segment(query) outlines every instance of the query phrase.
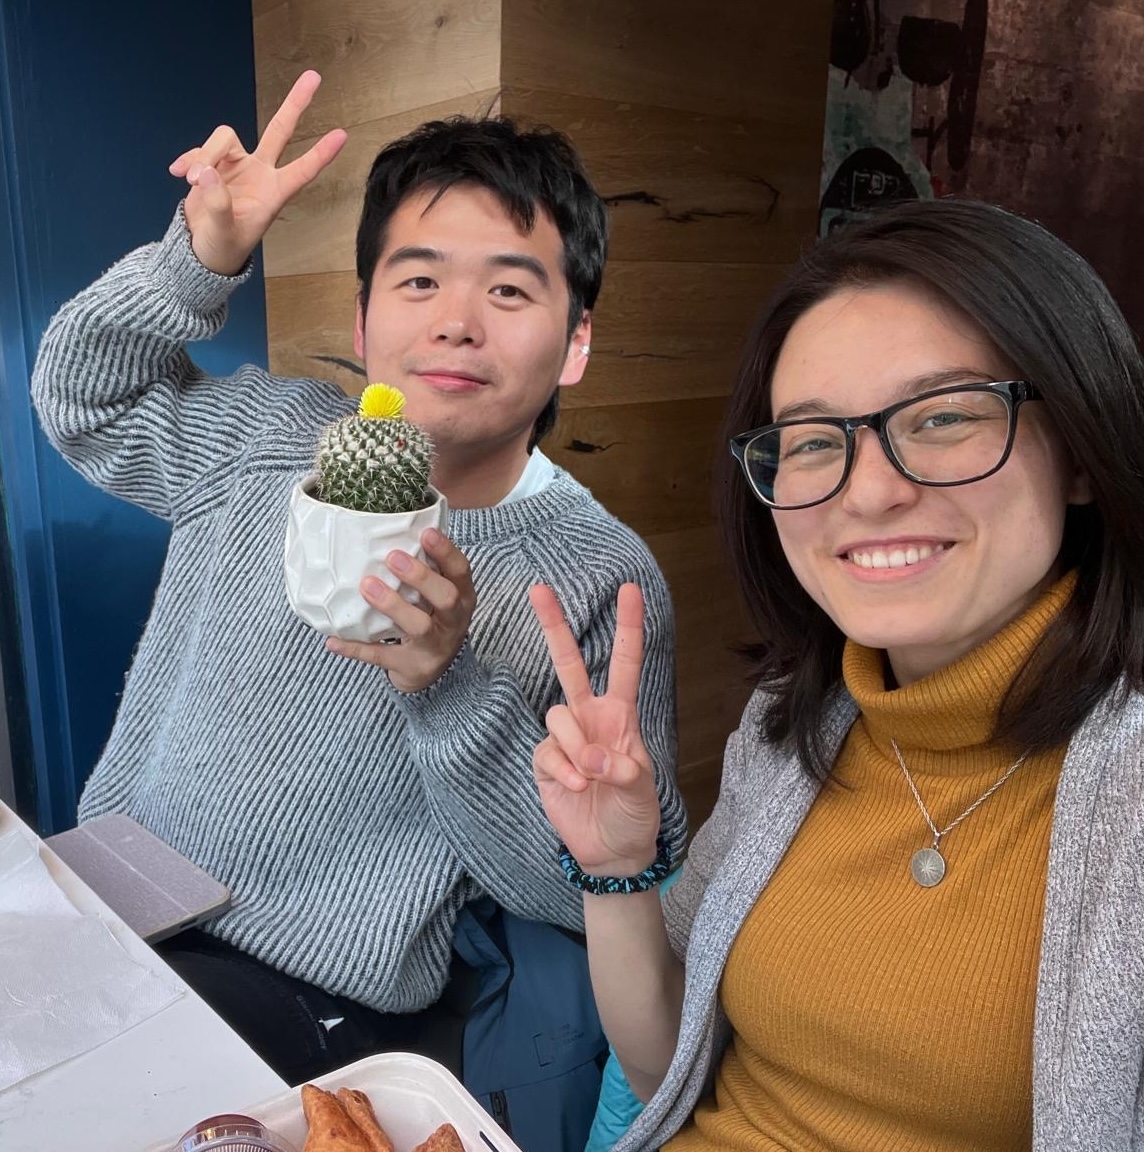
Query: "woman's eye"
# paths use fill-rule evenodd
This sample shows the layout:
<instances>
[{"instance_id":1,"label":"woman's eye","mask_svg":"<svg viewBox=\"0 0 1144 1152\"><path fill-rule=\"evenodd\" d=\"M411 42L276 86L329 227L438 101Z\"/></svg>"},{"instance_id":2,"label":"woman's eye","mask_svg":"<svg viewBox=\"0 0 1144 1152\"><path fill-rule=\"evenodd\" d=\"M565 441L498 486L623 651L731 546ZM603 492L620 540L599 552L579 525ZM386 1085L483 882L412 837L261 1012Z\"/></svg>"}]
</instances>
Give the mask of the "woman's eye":
<instances>
[{"instance_id":1,"label":"woman's eye","mask_svg":"<svg viewBox=\"0 0 1144 1152\"><path fill-rule=\"evenodd\" d=\"M955 410L943 409L937 411L924 414L918 422L918 427L923 429L932 428L936 429L955 426L976 419L971 414Z\"/></svg>"},{"instance_id":2,"label":"woman's eye","mask_svg":"<svg viewBox=\"0 0 1144 1152\"><path fill-rule=\"evenodd\" d=\"M818 436L812 436L793 441L788 445L784 454L787 458L799 455L807 456L827 451L838 450L841 446L838 442L828 437Z\"/></svg>"}]
</instances>

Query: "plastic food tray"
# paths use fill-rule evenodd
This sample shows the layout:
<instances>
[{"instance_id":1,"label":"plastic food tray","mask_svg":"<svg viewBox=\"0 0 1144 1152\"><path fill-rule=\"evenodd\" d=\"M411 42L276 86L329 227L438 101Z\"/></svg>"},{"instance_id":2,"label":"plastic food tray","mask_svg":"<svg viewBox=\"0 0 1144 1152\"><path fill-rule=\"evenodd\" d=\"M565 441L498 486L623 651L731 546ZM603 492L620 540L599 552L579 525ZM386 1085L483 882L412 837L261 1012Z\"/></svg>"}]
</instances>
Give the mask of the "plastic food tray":
<instances>
[{"instance_id":1,"label":"plastic food tray","mask_svg":"<svg viewBox=\"0 0 1144 1152\"><path fill-rule=\"evenodd\" d=\"M374 1055L315 1079L313 1083L331 1092L342 1086L361 1090L369 1097L379 1121L395 1145L396 1152L410 1152L444 1122L452 1122L468 1152L522 1152L446 1068L428 1058L404 1052ZM219 1112L235 1112L254 1117L302 1151L307 1131L298 1088L293 1088L259 1103L220 1107ZM167 1141L150 1146L145 1152L171 1152L182 1133L173 1133ZM196 1117L187 1127L205 1117Z\"/></svg>"}]
</instances>

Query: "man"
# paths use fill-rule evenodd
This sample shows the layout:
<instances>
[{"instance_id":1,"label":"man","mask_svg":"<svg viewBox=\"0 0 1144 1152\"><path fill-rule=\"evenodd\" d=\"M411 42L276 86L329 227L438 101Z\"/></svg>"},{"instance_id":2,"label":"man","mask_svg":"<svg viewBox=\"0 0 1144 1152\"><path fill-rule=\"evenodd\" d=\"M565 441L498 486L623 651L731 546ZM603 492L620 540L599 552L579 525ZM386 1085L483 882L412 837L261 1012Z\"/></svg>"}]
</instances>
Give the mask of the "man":
<instances>
[{"instance_id":1,"label":"man","mask_svg":"<svg viewBox=\"0 0 1144 1152\"><path fill-rule=\"evenodd\" d=\"M124 810L232 888L233 910L168 947L170 961L292 1083L385 1047L425 1047L449 968L453 925L465 902L487 895L515 916L580 930L580 895L565 883L531 776L531 754L559 690L527 603L527 587L539 581L557 588L594 679L604 679L620 584L638 582L649 605L649 667L640 692L645 736L655 758L666 831L678 855L686 823L674 780L673 628L666 586L644 544L533 446L554 418L557 387L577 383L585 369L607 238L605 210L564 137L486 120L427 125L381 151L368 180L358 240L359 293L354 343L370 379L402 388L407 416L425 426L437 446L432 479L453 508L448 535L428 532L423 543L437 570L397 551L386 562L425 602L415 608L371 578L361 592L408 633L400 646L323 642L286 608L281 557L290 488L311 467L319 429L354 406L329 383L278 379L251 365L222 380L206 376L189 361L184 343L213 335L260 239L284 204L336 156L346 135L335 129L290 165L275 166L320 81L311 71L301 77L251 153L224 127L171 165L191 188L164 240L129 255L57 314L43 340L33 380L34 400L49 438L89 480L172 521L168 558L109 741L82 795L79 818Z\"/></svg>"}]
</instances>

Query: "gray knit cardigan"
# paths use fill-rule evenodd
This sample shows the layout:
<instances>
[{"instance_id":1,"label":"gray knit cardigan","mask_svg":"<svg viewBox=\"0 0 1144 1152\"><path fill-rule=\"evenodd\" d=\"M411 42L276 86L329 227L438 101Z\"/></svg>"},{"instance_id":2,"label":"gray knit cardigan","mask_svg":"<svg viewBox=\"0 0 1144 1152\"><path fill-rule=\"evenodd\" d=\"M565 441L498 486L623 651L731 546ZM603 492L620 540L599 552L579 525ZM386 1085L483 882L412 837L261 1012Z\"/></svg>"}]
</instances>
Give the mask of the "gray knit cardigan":
<instances>
[{"instance_id":1,"label":"gray knit cardigan","mask_svg":"<svg viewBox=\"0 0 1144 1152\"><path fill-rule=\"evenodd\" d=\"M1033 1038L1033 1152L1136 1152L1144 1151L1144 697L1132 694L1124 704L1108 700L1095 709L1069 744L1058 786L1051 839ZM656 1149L682 1126L705 1091L729 1038L730 1028L717 1000L719 983L732 942L809 810L819 788L799 767L795 758L766 743L760 736L764 697L756 692L728 744L720 793L713 815L695 837L682 878L663 897L672 947L686 962L685 1002L678 1047L664 1083L614 1152ZM845 694L827 713L828 745L836 756L857 711Z\"/></svg>"},{"instance_id":2,"label":"gray knit cardigan","mask_svg":"<svg viewBox=\"0 0 1144 1152\"><path fill-rule=\"evenodd\" d=\"M639 696L645 736L656 766L665 827L677 854L685 839L685 814L675 783L674 631L668 588L645 545L563 470L543 492L505 506L453 512L448 532L470 561L479 600L468 639L446 674L423 692L403 696L378 668L335 656L286 606L283 545L290 488L311 467L319 428L354 407L333 385L305 379L282 380L247 365L227 379L210 378L190 361L183 345L216 333L237 280L213 275L194 259L180 213L162 242L133 252L57 313L43 339L33 381L34 401L50 441L92 482L172 522L168 555L150 617L127 678L115 727L81 798L80 818L125 811L232 888L234 906L208 929L280 970L383 1011L409 1011L436 999L446 976L454 918L462 902L484 892L523 917L580 928L583 903L558 868L556 838L540 806L530 764L545 712L561 694L525 592L536 581L555 587L597 687L606 677L619 585L639 582L647 602L647 663Z\"/></svg>"}]
</instances>

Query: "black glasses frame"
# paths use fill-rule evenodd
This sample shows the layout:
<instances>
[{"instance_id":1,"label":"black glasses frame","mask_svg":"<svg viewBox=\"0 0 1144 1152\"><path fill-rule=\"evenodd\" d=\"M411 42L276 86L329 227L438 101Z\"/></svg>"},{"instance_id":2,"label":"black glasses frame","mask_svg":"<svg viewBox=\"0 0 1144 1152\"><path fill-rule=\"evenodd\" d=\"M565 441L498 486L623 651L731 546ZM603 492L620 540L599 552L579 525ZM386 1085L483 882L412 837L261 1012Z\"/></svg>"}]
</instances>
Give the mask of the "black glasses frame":
<instances>
[{"instance_id":1,"label":"black glasses frame","mask_svg":"<svg viewBox=\"0 0 1144 1152\"><path fill-rule=\"evenodd\" d=\"M1034 384L1026 380L1013 380L948 386L918 395L865 415L852 417L819 417L782 421L741 433L730 439L729 446L756 498L766 506L778 510L798 510L816 506L831 499L841 491L850 477L855 456L856 432L866 426L874 432L887 459L898 472L912 482L928 487L952 487L975 482L995 473L1006 463L1014 443L1018 409L1022 403L1041 398ZM963 480L937 481L924 479L911 472L898 458L886 432L886 424L897 412L927 399L966 391L991 393L1001 397L1009 414L1007 441L998 463L986 472ZM829 493L813 501L796 505L780 505L767 498L753 479L746 461L747 450L754 439L782 428L824 424L839 428L845 434L845 459L840 481Z\"/></svg>"}]
</instances>

